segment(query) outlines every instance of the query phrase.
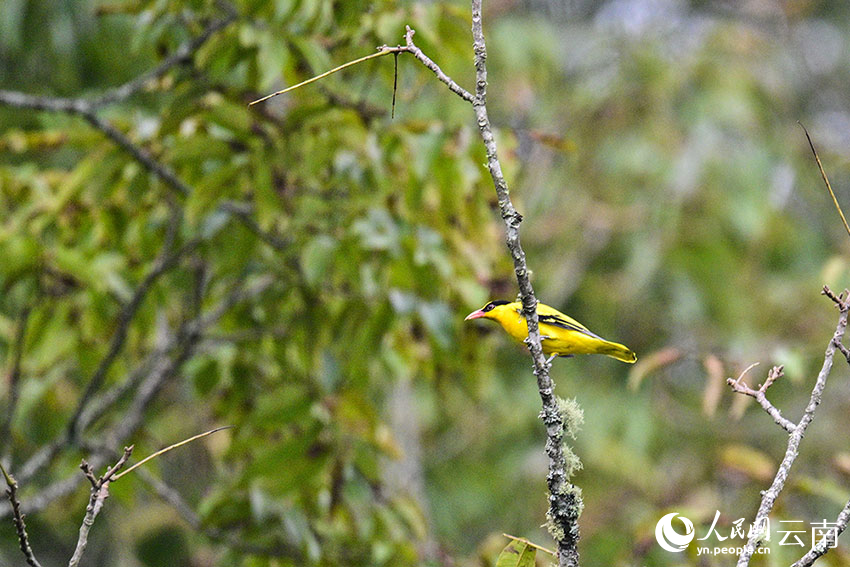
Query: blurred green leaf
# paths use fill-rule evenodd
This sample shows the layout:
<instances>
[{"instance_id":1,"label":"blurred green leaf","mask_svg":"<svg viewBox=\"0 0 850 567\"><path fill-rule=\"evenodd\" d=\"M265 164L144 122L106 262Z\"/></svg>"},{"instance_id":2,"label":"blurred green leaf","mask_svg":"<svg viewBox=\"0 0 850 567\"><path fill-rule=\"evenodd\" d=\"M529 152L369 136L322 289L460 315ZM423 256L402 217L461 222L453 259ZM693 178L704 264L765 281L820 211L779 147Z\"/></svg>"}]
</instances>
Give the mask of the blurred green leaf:
<instances>
[{"instance_id":1,"label":"blurred green leaf","mask_svg":"<svg viewBox=\"0 0 850 567\"><path fill-rule=\"evenodd\" d=\"M307 243L302 252L301 257L301 264L306 282L310 285L314 286L324 278L335 258L335 253L338 247L338 242L326 235L319 235Z\"/></svg>"},{"instance_id":2,"label":"blurred green leaf","mask_svg":"<svg viewBox=\"0 0 850 567\"><path fill-rule=\"evenodd\" d=\"M534 567L536 559L536 549L524 542L519 540L512 540L502 551L499 555L496 562L496 567Z\"/></svg>"}]
</instances>

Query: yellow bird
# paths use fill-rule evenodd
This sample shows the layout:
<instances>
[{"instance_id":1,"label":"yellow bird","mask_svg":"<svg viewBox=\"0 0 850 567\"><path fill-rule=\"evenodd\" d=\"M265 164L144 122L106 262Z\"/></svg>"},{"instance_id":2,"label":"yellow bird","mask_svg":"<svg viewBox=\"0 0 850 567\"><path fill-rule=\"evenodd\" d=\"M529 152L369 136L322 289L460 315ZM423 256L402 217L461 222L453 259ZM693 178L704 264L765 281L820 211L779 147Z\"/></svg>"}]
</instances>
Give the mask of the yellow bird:
<instances>
[{"instance_id":1,"label":"yellow bird","mask_svg":"<svg viewBox=\"0 0 850 567\"><path fill-rule=\"evenodd\" d=\"M543 354L551 355L549 362L556 356L569 357L576 354L603 354L627 363L635 363L636 354L624 345L608 341L593 333L577 321L553 308L538 302L537 309ZM525 341L528 334L527 322L522 312L522 303L497 300L488 303L480 309L469 314L464 320L485 318L497 321L509 335L519 342Z\"/></svg>"}]
</instances>

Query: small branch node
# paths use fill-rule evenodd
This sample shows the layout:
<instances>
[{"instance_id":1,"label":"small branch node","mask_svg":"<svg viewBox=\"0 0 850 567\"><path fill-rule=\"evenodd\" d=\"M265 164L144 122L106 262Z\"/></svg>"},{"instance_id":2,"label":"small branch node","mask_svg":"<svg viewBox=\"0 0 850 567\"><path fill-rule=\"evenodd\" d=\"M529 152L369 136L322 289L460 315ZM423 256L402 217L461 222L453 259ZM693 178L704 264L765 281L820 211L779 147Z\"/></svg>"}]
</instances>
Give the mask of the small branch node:
<instances>
[{"instance_id":1,"label":"small branch node","mask_svg":"<svg viewBox=\"0 0 850 567\"><path fill-rule=\"evenodd\" d=\"M775 366L769 371L768 376L764 384L760 386L759 391L765 393L770 386L780 377L784 374L784 365L778 365L780 366Z\"/></svg>"},{"instance_id":2,"label":"small branch node","mask_svg":"<svg viewBox=\"0 0 850 567\"><path fill-rule=\"evenodd\" d=\"M96 488L98 483L98 479L96 478L90 465L84 458L81 462L80 467L84 474L91 484L93 488Z\"/></svg>"},{"instance_id":3,"label":"small branch node","mask_svg":"<svg viewBox=\"0 0 850 567\"><path fill-rule=\"evenodd\" d=\"M826 285L823 286L822 294L826 296L834 302L839 309L839 310L844 311L848 309L848 304L846 300L848 293L846 289L838 295L837 295Z\"/></svg>"}]
</instances>

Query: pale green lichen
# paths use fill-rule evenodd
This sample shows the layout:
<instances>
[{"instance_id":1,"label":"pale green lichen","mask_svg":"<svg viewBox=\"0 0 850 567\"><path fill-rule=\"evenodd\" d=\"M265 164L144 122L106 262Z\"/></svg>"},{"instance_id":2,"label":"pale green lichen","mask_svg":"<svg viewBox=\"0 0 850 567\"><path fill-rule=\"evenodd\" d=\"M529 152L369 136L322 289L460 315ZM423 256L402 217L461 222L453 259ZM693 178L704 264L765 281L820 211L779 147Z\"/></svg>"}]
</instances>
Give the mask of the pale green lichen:
<instances>
[{"instance_id":1,"label":"pale green lichen","mask_svg":"<svg viewBox=\"0 0 850 567\"><path fill-rule=\"evenodd\" d=\"M546 521L545 525L548 531L555 541L559 542L565 540L565 534L564 529L555 522L552 516L551 510L548 510L546 516Z\"/></svg>"},{"instance_id":2,"label":"pale green lichen","mask_svg":"<svg viewBox=\"0 0 850 567\"><path fill-rule=\"evenodd\" d=\"M567 536L565 529L564 522L574 533L572 538L577 538L578 531L578 525L577 521L583 510L583 501L581 488L570 483L565 483L561 489L560 494L567 503L567 507L559 515L561 516L560 521L553 517L552 508L547 512L546 519L547 517L546 526L547 530L554 539L559 542L563 541Z\"/></svg>"},{"instance_id":3,"label":"pale green lichen","mask_svg":"<svg viewBox=\"0 0 850 567\"><path fill-rule=\"evenodd\" d=\"M577 433L584 421L584 417L583 412L575 398L567 399L556 397L557 408L562 420L564 428L564 435L575 439Z\"/></svg>"},{"instance_id":4,"label":"pale green lichen","mask_svg":"<svg viewBox=\"0 0 850 567\"><path fill-rule=\"evenodd\" d=\"M575 399L567 399L556 397L556 410L562 426L561 435L550 438L549 442L560 441L564 475L563 480L559 479L551 505L550 509L547 513L546 527L554 539L559 542L570 541L575 542L578 537L578 519L583 509L582 493L580 488L568 481L572 475L582 468L582 463L565 440L574 439L584 420L583 412Z\"/></svg>"},{"instance_id":5,"label":"pale green lichen","mask_svg":"<svg viewBox=\"0 0 850 567\"><path fill-rule=\"evenodd\" d=\"M570 446L565 443L563 445L564 462L565 466L565 476L568 481L574 474L583 468L583 465L579 458L571 448Z\"/></svg>"},{"instance_id":6,"label":"pale green lichen","mask_svg":"<svg viewBox=\"0 0 850 567\"><path fill-rule=\"evenodd\" d=\"M567 479L571 478L575 473L583 468L581 461L571 448L564 440L570 438L575 439L577 433L584 421L583 411L579 406L575 399L567 399L556 397L557 409L563 424L563 433L562 450L564 455L565 473Z\"/></svg>"}]
</instances>

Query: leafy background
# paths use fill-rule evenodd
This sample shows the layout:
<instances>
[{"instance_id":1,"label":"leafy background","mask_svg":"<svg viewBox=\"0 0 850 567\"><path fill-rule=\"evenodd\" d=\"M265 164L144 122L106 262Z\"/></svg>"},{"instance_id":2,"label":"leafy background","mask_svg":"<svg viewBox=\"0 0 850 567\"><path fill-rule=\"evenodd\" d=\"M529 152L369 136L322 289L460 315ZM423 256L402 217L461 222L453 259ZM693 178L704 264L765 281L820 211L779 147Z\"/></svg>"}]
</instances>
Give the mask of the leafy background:
<instances>
[{"instance_id":1,"label":"leafy background","mask_svg":"<svg viewBox=\"0 0 850 567\"><path fill-rule=\"evenodd\" d=\"M544 436L528 356L493 327L463 323L463 316L490 298L513 298L517 292L471 109L410 58L399 57L396 117L390 120L393 58L376 59L262 105L247 107L252 99L401 40L405 23L417 30L416 41L452 77L469 88L473 78L468 6L461 2L234 1L236 17L181 66L98 114L175 172L191 191L181 196L80 117L0 106L0 347L6 371L0 404L8 421L0 451L13 474L40 449L59 439L62 448L22 486L21 500L33 502L58 480L80 478L71 490L28 516L33 546L47 565L69 558L87 499L78 460L135 443L137 457L216 425L236 426L152 463L147 481L134 473L121 480L93 530L89 565L490 565L509 532L546 545ZM578 399L587 419L574 447L586 466L575 479L585 492L581 550L585 565L730 565L733 557L674 556L658 548L652 532L660 515L675 510L694 520L700 537L720 510L719 532L727 535L735 518L751 518L784 450L785 435L757 408L727 391L723 380L760 361L748 378L759 383L771 364L785 364L787 374L771 390L772 399L792 420L802 411L837 316L819 288L848 285L847 242L796 120L810 129L841 202L848 203L848 6L839 1L726 2L503 0L485 3L490 109L513 198L525 218L521 232L539 297L639 353L636 368L596 357L558 360L552 372L560 395ZM53 96L95 96L150 69L230 8L201 0L78 1L8 0L0 5L0 88ZM847 499L850 454L843 435L850 393L840 364L773 519L812 522L833 518ZM149 286L99 393L127 391L72 442L62 438L85 390L109 349L122 312L170 244L189 247ZM139 424L121 437L150 360L172 361L175 370L143 407ZM157 478L171 486L198 516L194 527L151 488ZM0 528L0 564L21 563L12 525L7 519ZM786 565L803 551L774 543L759 565ZM185 325L221 308L220 316L194 336ZM10 402L16 348L20 351L20 400ZM822 562L840 566L848 554L839 548Z\"/></svg>"}]
</instances>

